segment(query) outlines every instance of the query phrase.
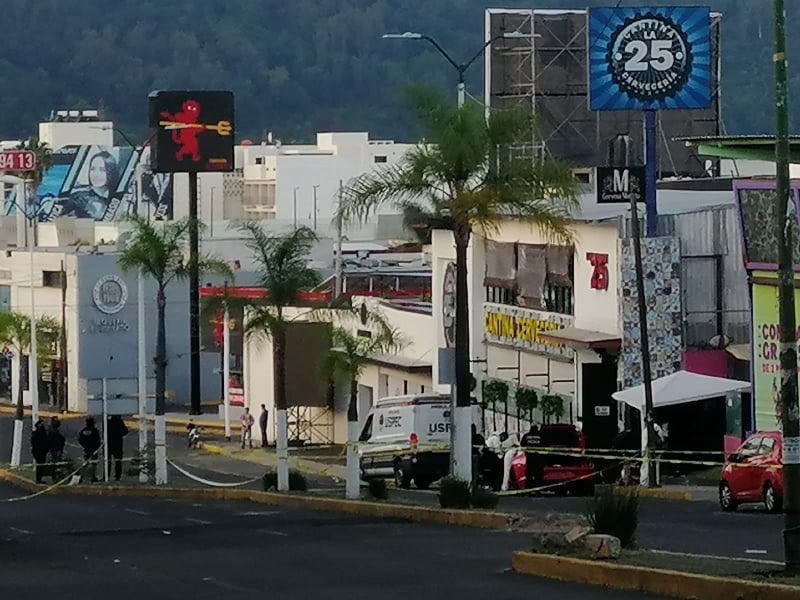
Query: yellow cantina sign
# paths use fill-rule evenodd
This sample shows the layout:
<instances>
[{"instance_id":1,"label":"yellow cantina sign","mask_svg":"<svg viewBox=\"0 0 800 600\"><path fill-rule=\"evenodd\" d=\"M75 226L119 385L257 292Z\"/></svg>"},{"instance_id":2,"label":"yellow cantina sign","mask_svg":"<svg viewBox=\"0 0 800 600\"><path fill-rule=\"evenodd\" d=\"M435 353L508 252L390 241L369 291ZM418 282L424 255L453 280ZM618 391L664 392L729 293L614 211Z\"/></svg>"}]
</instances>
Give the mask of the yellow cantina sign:
<instances>
[{"instance_id":1,"label":"yellow cantina sign","mask_svg":"<svg viewBox=\"0 0 800 600\"><path fill-rule=\"evenodd\" d=\"M557 315L545 315L534 311L513 307L505 307L494 309L485 306L484 313L484 333L488 342L519 347L562 358L572 358L572 350L558 343L542 337L543 333L558 330L572 325L572 317Z\"/></svg>"}]
</instances>

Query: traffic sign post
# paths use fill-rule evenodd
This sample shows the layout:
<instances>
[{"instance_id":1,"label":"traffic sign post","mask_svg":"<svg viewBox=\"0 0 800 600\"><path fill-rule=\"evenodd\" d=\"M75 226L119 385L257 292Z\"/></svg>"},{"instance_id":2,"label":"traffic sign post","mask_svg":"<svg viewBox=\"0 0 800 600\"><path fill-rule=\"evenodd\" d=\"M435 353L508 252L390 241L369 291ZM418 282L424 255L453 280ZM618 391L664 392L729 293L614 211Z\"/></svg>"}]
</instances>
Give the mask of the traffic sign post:
<instances>
[{"instance_id":1,"label":"traffic sign post","mask_svg":"<svg viewBox=\"0 0 800 600\"><path fill-rule=\"evenodd\" d=\"M4 151L0 152L0 171L32 171L36 169L37 162L35 152L24 150L14 150L12 151Z\"/></svg>"},{"instance_id":2,"label":"traffic sign post","mask_svg":"<svg viewBox=\"0 0 800 600\"><path fill-rule=\"evenodd\" d=\"M648 237L656 236L657 231L656 181L657 177L657 110L706 109L711 103L711 86L710 9L706 7L617 7L611 8L595 8L588 11L589 70L589 102L591 110L644 110L645 172L640 187L645 198ZM641 482L649 487L657 485L655 464L652 460L655 439L648 331L637 203L639 199L632 191L631 168L624 165L616 165L611 170L608 191L598 169L598 202L631 202L631 235L634 253L640 333L642 373L645 401L641 408L644 457Z\"/></svg>"}]
</instances>

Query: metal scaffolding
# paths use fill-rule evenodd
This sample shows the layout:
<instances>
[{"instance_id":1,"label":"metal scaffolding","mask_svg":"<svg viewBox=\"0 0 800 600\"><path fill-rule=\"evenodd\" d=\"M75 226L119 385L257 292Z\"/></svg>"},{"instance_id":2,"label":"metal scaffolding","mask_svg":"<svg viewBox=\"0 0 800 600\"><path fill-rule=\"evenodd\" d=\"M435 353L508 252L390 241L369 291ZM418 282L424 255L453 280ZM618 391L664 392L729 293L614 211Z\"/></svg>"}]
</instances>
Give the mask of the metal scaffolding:
<instances>
[{"instance_id":1,"label":"metal scaffolding","mask_svg":"<svg viewBox=\"0 0 800 600\"><path fill-rule=\"evenodd\" d=\"M629 134L632 141L632 156L643 162L643 113L634 111L597 112L589 110L587 12L583 10L513 9L487 9L485 16L485 36L486 41L505 32L518 32L531 35L529 39L502 40L492 44L485 55L485 102L487 109L523 106L536 118L538 132L527 151L543 152L568 161L581 169L606 164L607 142L617 134ZM715 174L716 162L710 170L705 161L679 142L672 141L675 137L718 135L720 118L719 103L719 50L721 13L712 13L712 37L713 77L712 105L708 110L666 111L659 114L659 163L661 176L705 176Z\"/></svg>"}]
</instances>

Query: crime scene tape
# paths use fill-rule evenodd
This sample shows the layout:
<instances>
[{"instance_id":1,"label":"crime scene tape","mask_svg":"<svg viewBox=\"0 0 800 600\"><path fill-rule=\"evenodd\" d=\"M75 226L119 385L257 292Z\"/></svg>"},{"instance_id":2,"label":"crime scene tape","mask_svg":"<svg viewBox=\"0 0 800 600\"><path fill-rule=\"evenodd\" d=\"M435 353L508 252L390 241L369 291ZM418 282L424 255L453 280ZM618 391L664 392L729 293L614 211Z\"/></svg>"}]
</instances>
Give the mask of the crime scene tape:
<instances>
[{"instance_id":1,"label":"crime scene tape","mask_svg":"<svg viewBox=\"0 0 800 600\"><path fill-rule=\"evenodd\" d=\"M533 488L528 488L517 490L509 490L494 492L497 496L507 496L524 495L558 488L558 487L570 485L576 482L585 480L594 479L608 471L615 469L623 463L621 463L581 476Z\"/></svg>"},{"instance_id":2,"label":"crime scene tape","mask_svg":"<svg viewBox=\"0 0 800 600\"><path fill-rule=\"evenodd\" d=\"M256 477L245 481L237 482L217 482L206 479L193 474L187 471L172 461L171 459L167 458L167 463L183 475L190 479L208 486L213 487L228 488L239 487L251 484L262 479L262 476Z\"/></svg>"},{"instance_id":3,"label":"crime scene tape","mask_svg":"<svg viewBox=\"0 0 800 600\"><path fill-rule=\"evenodd\" d=\"M2 502L11 503L28 500L44 495L50 492L54 489L66 483L81 472L92 462L98 460L95 456L100 449L98 449L90 458L85 459L83 463L70 473L60 480L36 492L24 496L2 499Z\"/></svg>"}]
</instances>

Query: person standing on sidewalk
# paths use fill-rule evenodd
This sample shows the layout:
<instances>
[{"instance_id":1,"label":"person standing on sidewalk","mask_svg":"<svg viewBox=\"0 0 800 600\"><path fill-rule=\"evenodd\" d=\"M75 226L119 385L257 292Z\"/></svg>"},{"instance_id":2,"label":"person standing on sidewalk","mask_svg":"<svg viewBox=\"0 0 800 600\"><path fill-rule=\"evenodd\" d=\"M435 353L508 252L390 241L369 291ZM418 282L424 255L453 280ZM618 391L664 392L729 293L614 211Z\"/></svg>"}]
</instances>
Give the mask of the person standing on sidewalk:
<instances>
[{"instance_id":1,"label":"person standing on sidewalk","mask_svg":"<svg viewBox=\"0 0 800 600\"><path fill-rule=\"evenodd\" d=\"M35 477L36 483L42 483L46 463L49 449L48 445L47 432L44 426L44 422L40 419L35 424L31 436L31 450L35 464Z\"/></svg>"},{"instance_id":2,"label":"person standing on sidewalk","mask_svg":"<svg viewBox=\"0 0 800 600\"><path fill-rule=\"evenodd\" d=\"M122 462L124 451L123 437L128 434L128 429L119 415L114 415L108 418L107 426L108 428L109 474L113 465L114 471L114 477L116 481L120 480L122 472Z\"/></svg>"},{"instance_id":3,"label":"person standing on sidewalk","mask_svg":"<svg viewBox=\"0 0 800 600\"><path fill-rule=\"evenodd\" d=\"M47 435L48 448L52 465L52 479L54 484L60 476L63 467L62 462L65 445L65 437L60 431L60 427L61 423L57 415L51 418L49 429Z\"/></svg>"},{"instance_id":4,"label":"person standing on sidewalk","mask_svg":"<svg viewBox=\"0 0 800 600\"><path fill-rule=\"evenodd\" d=\"M245 407L240 419L241 427L241 448L244 449L246 441L249 445L249 448L252 448L252 427L255 422L254 418L250 413L249 408Z\"/></svg>"},{"instance_id":5,"label":"person standing on sidewalk","mask_svg":"<svg viewBox=\"0 0 800 600\"><path fill-rule=\"evenodd\" d=\"M262 441L261 446L265 448L267 447L267 436L268 416L268 412L265 406L265 404L261 404L261 413L259 418L259 422L261 433L261 439Z\"/></svg>"},{"instance_id":6,"label":"person standing on sidewalk","mask_svg":"<svg viewBox=\"0 0 800 600\"><path fill-rule=\"evenodd\" d=\"M86 473L91 475L91 481L96 482L97 453L102 446L102 440L99 432L95 425L95 419L89 416L85 421L85 425L78 435L78 441L83 449L85 462L87 462L86 467Z\"/></svg>"}]
</instances>

